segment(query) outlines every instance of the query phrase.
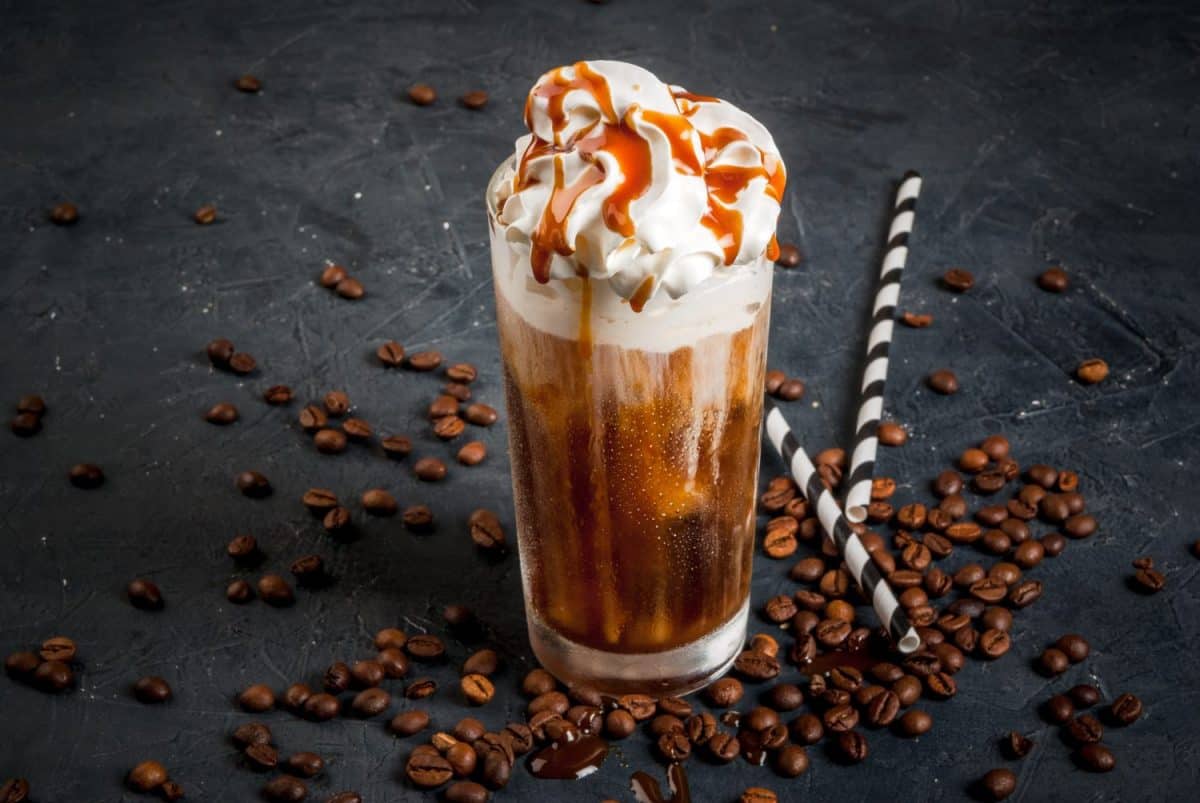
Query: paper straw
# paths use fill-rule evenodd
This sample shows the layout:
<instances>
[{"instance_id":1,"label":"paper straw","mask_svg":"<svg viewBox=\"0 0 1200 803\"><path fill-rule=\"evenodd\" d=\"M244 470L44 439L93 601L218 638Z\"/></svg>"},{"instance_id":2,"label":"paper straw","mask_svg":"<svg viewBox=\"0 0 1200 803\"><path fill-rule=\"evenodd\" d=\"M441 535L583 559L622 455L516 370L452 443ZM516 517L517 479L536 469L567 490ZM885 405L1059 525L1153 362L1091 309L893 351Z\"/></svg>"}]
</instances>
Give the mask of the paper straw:
<instances>
[{"instance_id":1,"label":"paper straw","mask_svg":"<svg viewBox=\"0 0 1200 803\"><path fill-rule=\"evenodd\" d=\"M810 459L791 431L778 408L768 399L765 426L768 439L790 467L794 479L809 502L815 509L823 529L836 545L850 572L865 596L870 600L877 615L902 653L911 653L919 647L920 639L887 581L883 577L856 533L854 533L831 492L822 484Z\"/></svg>"},{"instance_id":2,"label":"paper straw","mask_svg":"<svg viewBox=\"0 0 1200 803\"><path fill-rule=\"evenodd\" d=\"M850 521L857 523L866 519L878 445L877 431L881 418L895 314L903 271L908 255L908 238L914 223L916 201L923 181L918 173L909 170L904 176L897 192L872 315L872 327L868 341L865 367L859 396L860 400L853 448L846 480L845 514Z\"/></svg>"}]
</instances>

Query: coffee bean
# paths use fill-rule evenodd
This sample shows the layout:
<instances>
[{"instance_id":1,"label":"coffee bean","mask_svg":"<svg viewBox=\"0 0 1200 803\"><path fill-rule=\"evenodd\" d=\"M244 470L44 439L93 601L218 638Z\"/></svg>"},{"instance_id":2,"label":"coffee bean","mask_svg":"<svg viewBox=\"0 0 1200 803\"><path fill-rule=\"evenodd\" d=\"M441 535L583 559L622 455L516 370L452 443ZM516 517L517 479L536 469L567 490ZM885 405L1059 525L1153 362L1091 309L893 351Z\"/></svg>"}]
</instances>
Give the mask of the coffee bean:
<instances>
[{"instance_id":1,"label":"coffee bean","mask_svg":"<svg viewBox=\"0 0 1200 803\"><path fill-rule=\"evenodd\" d=\"M284 775L271 779L263 788L263 795L273 803L294 803L304 800L308 793L307 787L301 780Z\"/></svg>"},{"instance_id":2,"label":"coffee bean","mask_svg":"<svg viewBox=\"0 0 1200 803\"><path fill-rule=\"evenodd\" d=\"M255 371L257 364L255 359L252 355L242 352L238 352L233 354L228 363L228 368L234 373L238 375L247 375Z\"/></svg>"},{"instance_id":3,"label":"coffee bean","mask_svg":"<svg viewBox=\"0 0 1200 803\"><path fill-rule=\"evenodd\" d=\"M55 660L43 662L34 669L32 677L33 683L43 691L50 693L58 693L71 687L74 683L74 673L66 663Z\"/></svg>"},{"instance_id":4,"label":"coffee bean","mask_svg":"<svg viewBox=\"0 0 1200 803\"><path fill-rule=\"evenodd\" d=\"M314 436L314 444L318 451L324 454L338 454L343 452L347 445L347 437L342 431L329 428L317 430Z\"/></svg>"},{"instance_id":5,"label":"coffee bean","mask_svg":"<svg viewBox=\"0 0 1200 803\"><path fill-rule=\"evenodd\" d=\"M942 282L945 287L950 290L957 293L962 293L972 288L974 284L974 276L968 271L961 268L952 268L942 275Z\"/></svg>"},{"instance_id":6,"label":"coffee bean","mask_svg":"<svg viewBox=\"0 0 1200 803\"><path fill-rule=\"evenodd\" d=\"M255 744L270 744L272 740L272 735L268 725L256 722L250 722L239 726L232 734L233 740L238 747L243 748Z\"/></svg>"},{"instance_id":7,"label":"coffee bean","mask_svg":"<svg viewBox=\"0 0 1200 803\"><path fill-rule=\"evenodd\" d=\"M210 225L216 220L217 214L217 209L215 205L210 204L206 204L199 207L193 214L193 219L196 224L201 225Z\"/></svg>"},{"instance_id":8,"label":"coffee bean","mask_svg":"<svg viewBox=\"0 0 1200 803\"><path fill-rule=\"evenodd\" d=\"M483 442L477 441L471 441L461 447L456 456L459 463L468 466L475 466L482 462L486 458L487 452L486 446Z\"/></svg>"},{"instance_id":9,"label":"coffee bean","mask_svg":"<svg viewBox=\"0 0 1200 803\"><path fill-rule=\"evenodd\" d=\"M237 90L246 93L257 93L261 91L262 87L262 83L260 79L250 74L246 74L241 76L234 81L234 85Z\"/></svg>"},{"instance_id":10,"label":"coffee bean","mask_svg":"<svg viewBox=\"0 0 1200 803\"><path fill-rule=\"evenodd\" d=\"M1038 659L1038 669L1044 674L1048 676L1056 676L1065 671L1069 665L1069 660L1066 654L1056 648L1048 648L1042 653Z\"/></svg>"},{"instance_id":11,"label":"coffee bean","mask_svg":"<svg viewBox=\"0 0 1200 803\"><path fill-rule=\"evenodd\" d=\"M877 436L880 444L891 447L896 447L904 445L908 438L908 432L901 426L893 422L883 422L878 425Z\"/></svg>"},{"instance_id":12,"label":"coffee bean","mask_svg":"<svg viewBox=\"0 0 1200 803\"><path fill-rule=\"evenodd\" d=\"M375 352L377 357L385 367L394 368L399 367L403 364L405 353L404 347L399 343L393 340L389 340L379 346Z\"/></svg>"},{"instance_id":13,"label":"coffee bean","mask_svg":"<svg viewBox=\"0 0 1200 803\"><path fill-rule=\"evenodd\" d=\"M867 724L873 727L884 727L891 724L896 718L900 709L900 699L893 691L881 689L880 693L876 694L865 707L864 714Z\"/></svg>"},{"instance_id":14,"label":"coffee bean","mask_svg":"<svg viewBox=\"0 0 1200 803\"><path fill-rule=\"evenodd\" d=\"M481 674L467 674L461 678L460 685L464 698L472 705L483 705L491 701L495 694L495 689L491 681L485 676Z\"/></svg>"},{"instance_id":15,"label":"coffee bean","mask_svg":"<svg viewBox=\"0 0 1200 803\"><path fill-rule=\"evenodd\" d=\"M796 401L802 398L806 391L806 385L802 380L795 378L789 378L782 383L774 394L775 397L783 401Z\"/></svg>"},{"instance_id":16,"label":"coffee bean","mask_svg":"<svg viewBox=\"0 0 1200 803\"><path fill-rule=\"evenodd\" d=\"M42 660L69 662L75 658L77 650L76 644L70 638L63 636L55 636L43 641L38 652Z\"/></svg>"},{"instance_id":17,"label":"coffee bean","mask_svg":"<svg viewBox=\"0 0 1200 803\"><path fill-rule=\"evenodd\" d=\"M429 726L430 718L425 711L414 709L398 713L391 721L389 727L396 734L402 736L412 736Z\"/></svg>"},{"instance_id":18,"label":"coffee bean","mask_svg":"<svg viewBox=\"0 0 1200 803\"><path fill-rule=\"evenodd\" d=\"M52 223L62 226L72 225L78 221L79 217L79 212L77 206L69 202L64 202L58 204L51 208L48 216Z\"/></svg>"},{"instance_id":19,"label":"coffee bean","mask_svg":"<svg viewBox=\"0 0 1200 803\"><path fill-rule=\"evenodd\" d=\"M1007 630L991 628L984 631L980 635L978 641L978 650L985 657L991 659L997 658L1008 652L1011 646L1011 638Z\"/></svg>"},{"instance_id":20,"label":"coffee bean","mask_svg":"<svg viewBox=\"0 0 1200 803\"><path fill-rule=\"evenodd\" d=\"M655 715L657 710L655 698L642 694L626 694L620 696L617 700L618 707L628 710L639 723L648 720Z\"/></svg>"},{"instance_id":21,"label":"coffee bean","mask_svg":"<svg viewBox=\"0 0 1200 803\"><path fill-rule=\"evenodd\" d=\"M488 405L476 402L470 405L466 408L465 415L466 420L475 425L487 427L495 423L498 419L498 414L496 410Z\"/></svg>"},{"instance_id":22,"label":"coffee bean","mask_svg":"<svg viewBox=\"0 0 1200 803\"><path fill-rule=\"evenodd\" d=\"M1165 587L1166 581L1165 575L1155 569L1147 567L1138 569L1133 578L1133 584L1137 591L1147 594L1152 594L1162 590Z\"/></svg>"},{"instance_id":23,"label":"coffee bean","mask_svg":"<svg viewBox=\"0 0 1200 803\"><path fill-rule=\"evenodd\" d=\"M437 95L434 88L426 84L419 83L411 86L408 90L408 97L413 104L420 106L427 106L432 104L436 101Z\"/></svg>"},{"instance_id":24,"label":"coffee bean","mask_svg":"<svg viewBox=\"0 0 1200 803\"><path fill-rule=\"evenodd\" d=\"M168 773L165 767L157 761L147 760L136 765L128 774L127 781L130 787L139 792L149 792L155 790L168 780Z\"/></svg>"},{"instance_id":25,"label":"coffee bean","mask_svg":"<svg viewBox=\"0 0 1200 803\"><path fill-rule=\"evenodd\" d=\"M142 610L154 611L163 609L165 602L162 594L159 588L154 582L140 578L132 581L127 585L126 592L130 602L133 606Z\"/></svg>"},{"instance_id":26,"label":"coffee bean","mask_svg":"<svg viewBox=\"0 0 1200 803\"><path fill-rule=\"evenodd\" d=\"M28 651L20 651L10 654L5 661L5 669L7 674L16 679L26 681L32 680L33 674L41 662L40 656Z\"/></svg>"},{"instance_id":27,"label":"coffee bean","mask_svg":"<svg viewBox=\"0 0 1200 803\"><path fill-rule=\"evenodd\" d=\"M860 763L868 757L868 747L866 737L857 731L849 730L837 734L835 745L838 757L844 762L854 764Z\"/></svg>"},{"instance_id":28,"label":"coffee bean","mask_svg":"<svg viewBox=\"0 0 1200 803\"><path fill-rule=\"evenodd\" d=\"M337 697L332 694L322 692L311 695L304 703L305 714L311 719L318 721L327 721L337 717L341 710L341 705Z\"/></svg>"},{"instance_id":29,"label":"coffee bean","mask_svg":"<svg viewBox=\"0 0 1200 803\"><path fill-rule=\"evenodd\" d=\"M414 371L425 372L434 370L440 366L442 361L442 356L438 351L430 350L410 354L407 359L407 367Z\"/></svg>"},{"instance_id":30,"label":"coffee bean","mask_svg":"<svg viewBox=\"0 0 1200 803\"><path fill-rule=\"evenodd\" d=\"M1087 658L1090 652L1090 646L1085 638L1077 634L1066 634L1058 639L1055 643L1055 647L1064 654L1069 659L1071 663L1077 663Z\"/></svg>"},{"instance_id":31,"label":"coffee bean","mask_svg":"<svg viewBox=\"0 0 1200 803\"><path fill-rule=\"evenodd\" d=\"M1076 761L1084 769L1092 772L1103 773L1108 772L1115 768L1116 760L1112 752L1106 747L1097 743L1083 744L1075 754Z\"/></svg>"},{"instance_id":32,"label":"coffee bean","mask_svg":"<svg viewBox=\"0 0 1200 803\"><path fill-rule=\"evenodd\" d=\"M773 396L787 379L785 372L775 369L766 371L764 379L764 391Z\"/></svg>"},{"instance_id":33,"label":"coffee bean","mask_svg":"<svg viewBox=\"0 0 1200 803\"><path fill-rule=\"evenodd\" d=\"M302 711L305 704L313 693L312 689L305 683L293 683L287 688L282 696L283 704L288 708L294 711L298 712Z\"/></svg>"},{"instance_id":34,"label":"coffee bean","mask_svg":"<svg viewBox=\"0 0 1200 803\"><path fill-rule=\"evenodd\" d=\"M636 728L636 721L630 713L622 709L613 709L606 714L604 722L604 732L613 739L623 739L631 735Z\"/></svg>"},{"instance_id":35,"label":"coffee bean","mask_svg":"<svg viewBox=\"0 0 1200 803\"><path fill-rule=\"evenodd\" d=\"M1074 710L1073 704L1070 698L1064 694L1056 694L1051 697L1043 704L1042 709L1043 716L1050 722L1054 724L1061 724L1067 721L1071 716Z\"/></svg>"},{"instance_id":36,"label":"coffee bean","mask_svg":"<svg viewBox=\"0 0 1200 803\"><path fill-rule=\"evenodd\" d=\"M365 289L362 283L358 279L348 276L339 281L333 288L339 297L349 300L359 300L365 296Z\"/></svg>"},{"instance_id":37,"label":"coffee bean","mask_svg":"<svg viewBox=\"0 0 1200 803\"><path fill-rule=\"evenodd\" d=\"M325 762L318 754L310 752L298 752L288 757L285 763L289 772L304 778L311 778L317 776L324 770Z\"/></svg>"},{"instance_id":38,"label":"coffee bean","mask_svg":"<svg viewBox=\"0 0 1200 803\"><path fill-rule=\"evenodd\" d=\"M380 685L386 674L381 662L373 660L359 660L350 669L351 682L357 689L372 688Z\"/></svg>"},{"instance_id":39,"label":"coffee bean","mask_svg":"<svg viewBox=\"0 0 1200 803\"><path fill-rule=\"evenodd\" d=\"M278 384L269 387L264 393L264 399L267 404L274 406L280 406L288 404L293 399L293 391L288 385Z\"/></svg>"},{"instance_id":40,"label":"coffee bean","mask_svg":"<svg viewBox=\"0 0 1200 803\"><path fill-rule=\"evenodd\" d=\"M797 245L790 243L783 243L779 245L779 254L775 264L785 268L793 268L799 265L802 260L802 253Z\"/></svg>"},{"instance_id":41,"label":"coffee bean","mask_svg":"<svg viewBox=\"0 0 1200 803\"><path fill-rule=\"evenodd\" d=\"M369 440L373 433L371 425L363 419L351 417L346 419L342 425L342 430L346 437L353 441L361 443Z\"/></svg>"},{"instance_id":42,"label":"coffee bean","mask_svg":"<svg viewBox=\"0 0 1200 803\"><path fill-rule=\"evenodd\" d=\"M809 767L809 758L804 748L796 745L786 745L775 756L773 764L775 771L781 776L787 778L794 778L804 773Z\"/></svg>"},{"instance_id":43,"label":"coffee bean","mask_svg":"<svg viewBox=\"0 0 1200 803\"><path fill-rule=\"evenodd\" d=\"M781 668L779 662L775 657L753 650L743 651L734 661L734 670L742 677L753 682L759 682L775 678L780 672Z\"/></svg>"},{"instance_id":44,"label":"coffee bean","mask_svg":"<svg viewBox=\"0 0 1200 803\"><path fill-rule=\"evenodd\" d=\"M398 506L396 500L390 493L382 489L370 489L362 494L361 503L364 509L369 513L376 516L393 516L398 512Z\"/></svg>"},{"instance_id":45,"label":"coffee bean","mask_svg":"<svg viewBox=\"0 0 1200 803\"><path fill-rule=\"evenodd\" d=\"M1108 376L1109 368L1107 364L1104 360L1096 358L1083 360L1078 366L1076 370L1076 375L1079 381L1083 384L1089 385L1096 384L1104 380Z\"/></svg>"},{"instance_id":46,"label":"coffee bean","mask_svg":"<svg viewBox=\"0 0 1200 803\"><path fill-rule=\"evenodd\" d=\"M557 682L553 675L541 668L536 668L527 673L522 682L522 692L530 697L536 697L555 690L557 686Z\"/></svg>"},{"instance_id":47,"label":"coffee bean","mask_svg":"<svg viewBox=\"0 0 1200 803\"><path fill-rule=\"evenodd\" d=\"M239 413L237 409L233 404L227 403L218 403L208 410L205 416L205 420L211 423L219 425L227 425L236 422L239 417Z\"/></svg>"},{"instance_id":48,"label":"coffee bean","mask_svg":"<svg viewBox=\"0 0 1200 803\"><path fill-rule=\"evenodd\" d=\"M493 749L485 752L483 756L483 769L481 775L481 779L485 785L493 789L500 789L507 785L511 776L513 761L503 750Z\"/></svg>"},{"instance_id":49,"label":"coffee bean","mask_svg":"<svg viewBox=\"0 0 1200 803\"><path fill-rule=\"evenodd\" d=\"M258 594L266 603L275 607L283 607L290 606L294 601L294 593L291 586L282 576L275 574L264 575L258 580L257 587Z\"/></svg>"},{"instance_id":50,"label":"coffee bean","mask_svg":"<svg viewBox=\"0 0 1200 803\"><path fill-rule=\"evenodd\" d=\"M707 687L706 694L710 702L718 708L728 708L734 706L743 698L743 686L737 679L726 677L715 681Z\"/></svg>"},{"instance_id":51,"label":"coffee bean","mask_svg":"<svg viewBox=\"0 0 1200 803\"><path fill-rule=\"evenodd\" d=\"M1097 687L1087 684L1080 684L1071 688L1067 693L1077 709L1085 709L1090 708L1095 705L1100 701L1101 695L1100 691Z\"/></svg>"},{"instance_id":52,"label":"coffee bean","mask_svg":"<svg viewBox=\"0 0 1200 803\"><path fill-rule=\"evenodd\" d=\"M342 265L330 263L321 272L318 281L321 286L327 289L334 289L341 281L349 276L348 272Z\"/></svg>"},{"instance_id":53,"label":"coffee bean","mask_svg":"<svg viewBox=\"0 0 1200 803\"><path fill-rule=\"evenodd\" d=\"M913 675L905 674L893 683L891 689L896 695L902 707L908 707L915 703L920 697L922 690L922 686L919 678Z\"/></svg>"},{"instance_id":54,"label":"coffee bean","mask_svg":"<svg viewBox=\"0 0 1200 803\"><path fill-rule=\"evenodd\" d=\"M328 693L336 694L347 691L353 678L349 665L342 661L336 661L327 668L323 676L323 687Z\"/></svg>"},{"instance_id":55,"label":"coffee bean","mask_svg":"<svg viewBox=\"0 0 1200 803\"><path fill-rule=\"evenodd\" d=\"M243 753L252 769L261 770L267 770L275 768L278 762L278 752L276 748L268 744L255 744L246 747Z\"/></svg>"},{"instance_id":56,"label":"coffee bean","mask_svg":"<svg viewBox=\"0 0 1200 803\"><path fill-rule=\"evenodd\" d=\"M383 713L389 706L391 702L391 696L386 690L376 687L371 687L360 691L353 699L351 705L352 710L360 717L367 718Z\"/></svg>"},{"instance_id":57,"label":"coffee bean","mask_svg":"<svg viewBox=\"0 0 1200 803\"><path fill-rule=\"evenodd\" d=\"M901 716L898 721L900 731L904 736L913 737L922 735L932 730L933 722L931 715L920 709L910 709Z\"/></svg>"},{"instance_id":58,"label":"coffee bean","mask_svg":"<svg viewBox=\"0 0 1200 803\"><path fill-rule=\"evenodd\" d=\"M38 433L42 428L41 417L32 413L22 412L13 418L10 423L10 428L13 433L21 437L30 437Z\"/></svg>"},{"instance_id":59,"label":"coffee bean","mask_svg":"<svg viewBox=\"0 0 1200 803\"><path fill-rule=\"evenodd\" d=\"M273 489L267 477L257 471L242 471L235 479L235 483L239 491L246 497L258 499L271 495Z\"/></svg>"},{"instance_id":60,"label":"coffee bean","mask_svg":"<svg viewBox=\"0 0 1200 803\"><path fill-rule=\"evenodd\" d=\"M310 432L315 432L324 428L328 424L328 419L324 410L315 405L308 405L303 408L299 414L299 421L303 429Z\"/></svg>"},{"instance_id":61,"label":"coffee bean","mask_svg":"<svg viewBox=\"0 0 1200 803\"><path fill-rule=\"evenodd\" d=\"M1065 534L1073 538L1080 539L1089 537L1094 534L1098 526L1094 517L1088 514L1081 513L1067 517L1063 525L1063 529Z\"/></svg>"},{"instance_id":62,"label":"coffee bean","mask_svg":"<svg viewBox=\"0 0 1200 803\"><path fill-rule=\"evenodd\" d=\"M486 803L489 796L487 789L481 785L472 781L458 781L448 786L443 795L443 799L448 803Z\"/></svg>"},{"instance_id":63,"label":"coffee bean","mask_svg":"<svg viewBox=\"0 0 1200 803\"><path fill-rule=\"evenodd\" d=\"M408 638L405 647L409 655L418 661L427 662L438 660L444 655L445 647L441 639L431 634L416 634Z\"/></svg>"},{"instance_id":64,"label":"coffee bean","mask_svg":"<svg viewBox=\"0 0 1200 803\"><path fill-rule=\"evenodd\" d=\"M139 679L135 682L133 689L135 698L143 703L152 704L165 702L172 697L172 691L166 680L157 676L147 676Z\"/></svg>"},{"instance_id":65,"label":"coffee bean","mask_svg":"<svg viewBox=\"0 0 1200 803\"><path fill-rule=\"evenodd\" d=\"M1040 288L1048 292L1055 293L1063 293L1068 287L1069 281L1066 272L1060 267L1055 266L1048 269L1042 273L1037 277L1037 283Z\"/></svg>"},{"instance_id":66,"label":"coffee bean","mask_svg":"<svg viewBox=\"0 0 1200 803\"><path fill-rule=\"evenodd\" d=\"M428 482L440 481L445 478L447 471L445 464L439 459L431 457L425 457L417 461L414 465L414 472L418 479Z\"/></svg>"},{"instance_id":67,"label":"coffee bean","mask_svg":"<svg viewBox=\"0 0 1200 803\"><path fill-rule=\"evenodd\" d=\"M104 482L105 478L102 469L98 466L88 463L80 463L70 467L69 476L70 483L79 489L94 489L100 487Z\"/></svg>"},{"instance_id":68,"label":"coffee bean","mask_svg":"<svg viewBox=\"0 0 1200 803\"><path fill-rule=\"evenodd\" d=\"M1038 540L1043 546L1046 557L1056 557L1064 551L1066 546L1066 538L1060 533L1049 533Z\"/></svg>"},{"instance_id":69,"label":"coffee bean","mask_svg":"<svg viewBox=\"0 0 1200 803\"><path fill-rule=\"evenodd\" d=\"M678 731L672 731L661 735L658 739L657 746L659 754L668 762L678 762L685 761L691 755L691 743L683 733Z\"/></svg>"},{"instance_id":70,"label":"coffee bean","mask_svg":"<svg viewBox=\"0 0 1200 803\"><path fill-rule=\"evenodd\" d=\"M238 701L243 710L256 713L264 712L273 708L275 703L275 696L273 690L265 684L255 684L248 687L239 694Z\"/></svg>"},{"instance_id":71,"label":"coffee bean","mask_svg":"<svg viewBox=\"0 0 1200 803\"><path fill-rule=\"evenodd\" d=\"M485 509L477 509L470 516L468 522L470 536L477 547L486 551L495 552L503 550L506 544L506 538L503 527L495 514Z\"/></svg>"},{"instance_id":72,"label":"coffee bean","mask_svg":"<svg viewBox=\"0 0 1200 803\"><path fill-rule=\"evenodd\" d=\"M454 415L437 418L435 421L433 427L434 434L441 440L452 440L458 437L465 429L465 424L462 419Z\"/></svg>"},{"instance_id":73,"label":"coffee bean","mask_svg":"<svg viewBox=\"0 0 1200 803\"><path fill-rule=\"evenodd\" d=\"M1123 693L1114 700L1109 708L1109 714L1115 723L1123 726L1131 724L1141 717L1143 710L1142 700L1130 693Z\"/></svg>"},{"instance_id":74,"label":"coffee bean","mask_svg":"<svg viewBox=\"0 0 1200 803\"><path fill-rule=\"evenodd\" d=\"M998 768L989 771L984 775L979 784L979 788L987 800L994 801L1006 800L1016 790L1017 780L1015 774L1004 768Z\"/></svg>"}]
</instances>

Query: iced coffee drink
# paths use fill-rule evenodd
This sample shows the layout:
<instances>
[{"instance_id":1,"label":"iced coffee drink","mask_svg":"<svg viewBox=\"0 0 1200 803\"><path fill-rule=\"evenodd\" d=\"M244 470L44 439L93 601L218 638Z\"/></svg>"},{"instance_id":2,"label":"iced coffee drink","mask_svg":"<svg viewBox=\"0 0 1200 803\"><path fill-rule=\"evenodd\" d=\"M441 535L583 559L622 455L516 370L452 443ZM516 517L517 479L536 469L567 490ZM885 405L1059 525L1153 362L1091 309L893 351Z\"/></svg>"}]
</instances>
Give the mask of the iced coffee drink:
<instances>
[{"instance_id":1,"label":"iced coffee drink","mask_svg":"<svg viewBox=\"0 0 1200 803\"><path fill-rule=\"evenodd\" d=\"M730 663L744 644L752 559L763 384L775 238L785 173L773 140L757 121L730 104L665 84L641 67L597 60L551 70L537 81L524 108L528 131L489 183L488 200L499 335L505 374L516 519L530 638L539 661L562 680L611 692L682 693L702 685Z\"/></svg>"}]
</instances>

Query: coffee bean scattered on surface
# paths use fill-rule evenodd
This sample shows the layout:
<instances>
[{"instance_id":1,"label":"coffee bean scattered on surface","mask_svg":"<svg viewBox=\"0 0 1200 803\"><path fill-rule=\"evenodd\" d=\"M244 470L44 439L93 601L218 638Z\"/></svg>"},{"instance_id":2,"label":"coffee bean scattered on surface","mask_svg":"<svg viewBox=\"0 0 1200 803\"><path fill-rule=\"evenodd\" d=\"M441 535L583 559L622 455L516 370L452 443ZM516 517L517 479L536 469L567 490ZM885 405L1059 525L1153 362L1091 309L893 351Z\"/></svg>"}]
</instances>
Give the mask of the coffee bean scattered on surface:
<instances>
[{"instance_id":1,"label":"coffee bean scattered on surface","mask_svg":"<svg viewBox=\"0 0 1200 803\"><path fill-rule=\"evenodd\" d=\"M802 253L798 246L792 243L784 243L779 245L779 255L776 260L776 264L782 267L791 268L798 266L802 260Z\"/></svg>"}]
</instances>

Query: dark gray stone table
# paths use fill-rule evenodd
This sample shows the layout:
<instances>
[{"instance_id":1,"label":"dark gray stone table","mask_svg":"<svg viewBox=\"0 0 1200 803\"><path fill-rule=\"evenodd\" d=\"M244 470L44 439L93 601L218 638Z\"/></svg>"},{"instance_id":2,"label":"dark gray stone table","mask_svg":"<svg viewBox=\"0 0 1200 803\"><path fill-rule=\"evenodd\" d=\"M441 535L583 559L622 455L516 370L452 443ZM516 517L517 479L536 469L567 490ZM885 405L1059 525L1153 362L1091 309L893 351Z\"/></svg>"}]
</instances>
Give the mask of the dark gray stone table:
<instances>
[{"instance_id":1,"label":"dark gray stone table","mask_svg":"<svg viewBox=\"0 0 1200 803\"><path fill-rule=\"evenodd\" d=\"M511 149L527 87L547 67L595 55L639 62L668 79L739 102L773 130L791 173L780 235L803 246L806 263L777 277L770 362L808 380L808 397L787 410L811 450L846 442L890 184L907 167L927 175L902 306L934 314L933 328L898 331L887 409L913 431L907 447L885 453L879 470L900 479L900 497L927 500L926 480L990 431L1008 434L1019 460L1076 466L1102 531L1036 570L1048 593L1018 621L1014 651L1001 662L968 666L956 700L930 704L938 726L916 743L872 732L869 764L841 769L815 748L811 771L794 782L742 764L723 769L691 764L698 800L727 802L752 783L772 787L788 800L958 800L986 768L1008 764L1021 776L1016 800L1192 800L1199 777L1200 564L1185 547L1200 535L1197 485L1200 301L1197 287L1200 22L1191 3L710 2L285 2L2 3L0 33L0 401L40 391L52 406L43 434L28 440L0 434L0 652L64 632L78 639L83 666L77 691L53 698L0 678L0 776L27 775L39 801L129 801L122 774L143 757L161 758L196 800L253 800L263 779L241 768L226 733L245 719L230 698L249 682L314 681L331 659L368 655L370 634L385 624L441 632L441 606L460 601L478 609L509 663L485 719L495 726L521 713L517 680L528 666L515 555L492 566L472 548L464 519L478 505L512 516L502 424L485 433L490 461L430 487L371 448L318 457L288 410L262 404L263 387L287 381L305 402L340 387L380 431L412 433L419 454L453 455L422 423L438 377L379 369L371 353L387 337L480 365L479 398L501 404L482 190L493 167ZM267 716L284 750L315 749L330 762L310 799L357 787L369 801L421 799L401 778L406 747L374 720L315 725L278 712ZM1111 776L1083 774L1033 709L1049 692L1087 679L1146 699L1145 720L1107 737L1121 763ZM326 555L338 582L284 610L226 604L222 588L237 574L222 550L241 531L257 533L275 570L311 550ZM376 485L435 508L438 533L417 538L393 521L369 521L356 544L333 545L297 501L314 484L351 496ZM618 745L603 771L583 784L539 784L520 771L501 800L626 800L629 772L656 765L641 737ZM1093 656L1053 683L1030 670L1032 657L1067 630L1088 635ZM209 369L201 348L220 335L259 357L259 373L243 380ZM312 281L326 258L348 265L369 289L360 303L341 301ZM1143 598L1125 586L1136 555L1152 555L1168 577L1162 594ZM157 580L169 601L157 615L131 609L121 589L135 575ZM131 699L132 680L153 672L175 685L174 702L150 709ZM1002 760L994 740L1014 727L1034 734L1038 747L1020 764ZM265 502L241 498L231 480L246 467L269 474L277 493ZM109 482L91 493L70 487L65 472L79 460L102 464ZM791 589L784 562L756 566L755 599ZM921 378L938 366L958 371L963 391L950 399L931 395ZM1062 297L1038 291L1033 278L1051 262L1067 266L1073 285ZM953 264L973 270L978 285L963 297L939 289L935 278ZM1072 381L1075 364L1095 355L1111 363L1112 377L1093 388ZM239 404L243 420L224 430L203 422L202 411L222 399ZM430 109L408 104L404 89L416 80L434 84L443 97ZM74 228L50 226L44 210L69 198L83 214ZM430 706L442 726L467 713L454 694L441 693ZM467 112L453 98L476 87L492 94L485 111ZM234 92L231 79L248 71L264 79L261 95ZM195 226L190 214L205 202L220 208L214 226ZM445 685L456 677L453 664L431 672ZM469 648L451 640L455 663ZM782 468L765 455L767 477Z\"/></svg>"}]
</instances>

